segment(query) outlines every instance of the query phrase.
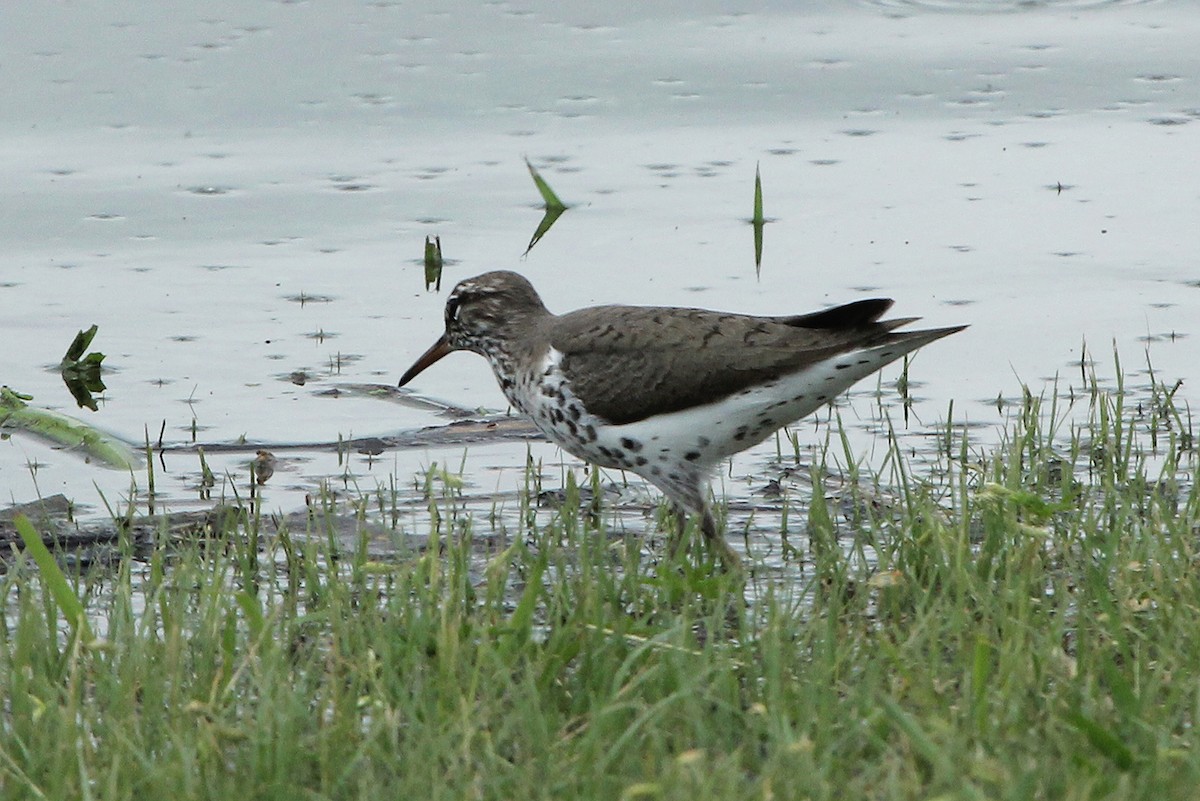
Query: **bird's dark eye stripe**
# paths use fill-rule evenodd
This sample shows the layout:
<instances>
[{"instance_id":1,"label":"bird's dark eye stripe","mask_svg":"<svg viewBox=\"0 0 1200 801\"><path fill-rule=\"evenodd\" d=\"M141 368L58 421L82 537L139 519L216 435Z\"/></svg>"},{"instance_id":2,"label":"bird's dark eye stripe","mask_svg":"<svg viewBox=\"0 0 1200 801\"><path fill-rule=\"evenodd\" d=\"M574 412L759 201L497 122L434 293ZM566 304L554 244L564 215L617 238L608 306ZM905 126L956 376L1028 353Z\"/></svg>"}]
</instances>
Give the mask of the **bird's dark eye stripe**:
<instances>
[{"instance_id":1,"label":"bird's dark eye stripe","mask_svg":"<svg viewBox=\"0 0 1200 801\"><path fill-rule=\"evenodd\" d=\"M447 320L456 320L460 309L460 301L457 296L453 296L447 299L445 315Z\"/></svg>"}]
</instances>

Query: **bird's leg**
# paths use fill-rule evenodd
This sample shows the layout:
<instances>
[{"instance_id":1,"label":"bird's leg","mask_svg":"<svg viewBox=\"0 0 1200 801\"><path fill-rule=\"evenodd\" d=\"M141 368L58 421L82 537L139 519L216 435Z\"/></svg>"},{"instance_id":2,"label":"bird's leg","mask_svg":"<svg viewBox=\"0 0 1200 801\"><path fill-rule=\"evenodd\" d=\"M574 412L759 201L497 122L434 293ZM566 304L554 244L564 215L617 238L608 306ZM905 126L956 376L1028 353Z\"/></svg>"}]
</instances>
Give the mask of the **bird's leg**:
<instances>
[{"instance_id":1,"label":"bird's leg","mask_svg":"<svg viewBox=\"0 0 1200 801\"><path fill-rule=\"evenodd\" d=\"M728 543L719 527L708 503L703 503L699 512L702 533L707 548L711 549L723 568L730 573L740 573L742 569L741 559ZM675 523L674 529L668 541L668 553L672 559L678 558L686 544L685 540L689 511L683 506L677 503L672 503L671 513Z\"/></svg>"},{"instance_id":2,"label":"bird's leg","mask_svg":"<svg viewBox=\"0 0 1200 801\"><path fill-rule=\"evenodd\" d=\"M678 503L672 502L670 510L674 525L668 540L667 550L672 561L678 558L685 545L685 538L687 527L688 513L686 509Z\"/></svg>"},{"instance_id":3,"label":"bird's leg","mask_svg":"<svg viewBox=\"0 0 1200 801\"><path fill-rule=\"evenodd\" d=\"M726 571L732 573L742 573L741 559L728 543L722 531L720 531L710 508L705 503L701 517L701 529L709 548L712 549Z\"/></svg>"},{"instance_id":4,"label":"bird's leg","mask_svg":"<svg viewBox=\"0 0 1200 801\"><path fill-rule=\"evenodd\" d=\"M716 523L707 496L707 478L698 468L690 467L682 471L682 477L672 474L668 477L650 475L651 480L661 489L671 501L672 513L676 525L668 543L668 551L672 559L677 558L685 544L684 538L687 530L687 520L689 513L697 514L700 518L702 532L708 548L712 550L724 569L732 573L741 573L741 560L729 545Z\"/></svg>"}]
</instances>

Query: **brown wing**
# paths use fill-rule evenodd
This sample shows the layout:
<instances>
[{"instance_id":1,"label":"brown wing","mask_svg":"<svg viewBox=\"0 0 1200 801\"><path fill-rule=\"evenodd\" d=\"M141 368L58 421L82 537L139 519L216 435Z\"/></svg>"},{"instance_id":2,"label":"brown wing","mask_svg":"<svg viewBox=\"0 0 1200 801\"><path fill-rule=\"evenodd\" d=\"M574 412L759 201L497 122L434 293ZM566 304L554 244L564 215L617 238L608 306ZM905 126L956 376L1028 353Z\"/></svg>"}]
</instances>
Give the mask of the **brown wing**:
<instances>
[{"instance_id":1,"label":"brown wing","mask_svg":"<svg viewBox=\"0 0 1200 801\"><path fill-rule=\"evenodd\" d=\"M887 300L869 300L797 317L760 317L699 310L644 307L607 307L583 310L548 320L548 337L553 347L563 354L562 367L574 391L589 411L618 425L710 402L840 353L885 340L890 330L905 321L876 322L892 302Z\"/></svg>"}]
</instances>

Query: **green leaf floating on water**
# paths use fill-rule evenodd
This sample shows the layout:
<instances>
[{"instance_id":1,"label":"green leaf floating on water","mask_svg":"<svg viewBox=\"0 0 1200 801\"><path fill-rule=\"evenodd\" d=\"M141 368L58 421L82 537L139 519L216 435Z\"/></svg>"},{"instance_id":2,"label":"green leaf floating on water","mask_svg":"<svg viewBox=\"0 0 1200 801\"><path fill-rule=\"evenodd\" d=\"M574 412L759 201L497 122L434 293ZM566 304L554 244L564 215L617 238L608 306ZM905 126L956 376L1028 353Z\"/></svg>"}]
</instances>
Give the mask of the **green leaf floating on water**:
<instances>
[{"instance_id":1,"label":"green leaf floating on water","mask_svg":"<svg viewBox=\"0 0 1200 801\"><path fill-rule=\"evenodd\" d=\"M78 332L60 364L60 372L64 382L80 407L97 411L98 407L91 393L103 392L106 388L101 378L101 365L105 354L94 352L83 356L97 333L98 326L93 324L88 330Z\"/></svg>"},{"instance_id":2,"label":"green leaf floating on water","mask_svg":"<svg viewBox=\"0 0 1200 801\"><path fill-rule=\"evenodd\" d=\"M142 464L140 455L124 442L77 419L54 411L29 406L27 402L32 396L20 394L3 385L0 389L0 427L25 431L32 435L70 449L83 451L87 457L117 469L129 470Z\"/></svg>"}]
</instances>

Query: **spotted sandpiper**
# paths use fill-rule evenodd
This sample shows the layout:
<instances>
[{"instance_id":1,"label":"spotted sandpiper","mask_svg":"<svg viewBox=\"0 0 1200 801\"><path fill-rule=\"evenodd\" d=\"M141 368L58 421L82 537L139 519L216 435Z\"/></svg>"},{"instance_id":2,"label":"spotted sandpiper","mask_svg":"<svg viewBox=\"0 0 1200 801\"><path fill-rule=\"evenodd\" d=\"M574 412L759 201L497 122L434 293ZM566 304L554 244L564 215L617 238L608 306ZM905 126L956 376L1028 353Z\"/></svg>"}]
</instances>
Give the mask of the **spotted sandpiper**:
<instances>
[{"instance_id":1,"label":"spotted sandpiper","mask_svg":"<svg viewBox=\"0 0 1200 801\"><path fill-rule=\"evenodd\" d=\"M727 567L736 570L740 562L718 529L708 501L710 471L721 461L768 438L775 430L824 406L852 384L919 347L964 329L960 326L896 333L895 329L917 318L879 320L894 301L871 298L800 316L766 317L675 307L599 306L558 315L549 312L530 282L515 272L494 271L460 282L447 297L444 333L399 380L401 387L453 350L471 350L487 358L506 398L555 443L574 456L603 467L633 471L662 490L681 513L699 515L702 533Z\"/></svg>"}]
</instances>

